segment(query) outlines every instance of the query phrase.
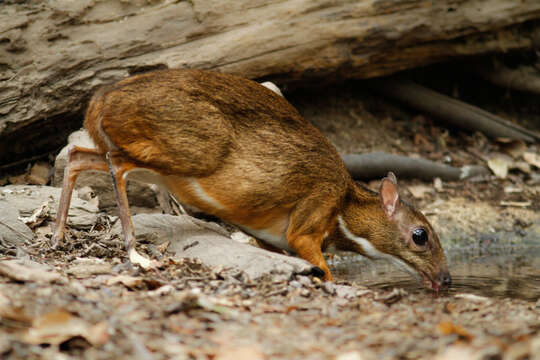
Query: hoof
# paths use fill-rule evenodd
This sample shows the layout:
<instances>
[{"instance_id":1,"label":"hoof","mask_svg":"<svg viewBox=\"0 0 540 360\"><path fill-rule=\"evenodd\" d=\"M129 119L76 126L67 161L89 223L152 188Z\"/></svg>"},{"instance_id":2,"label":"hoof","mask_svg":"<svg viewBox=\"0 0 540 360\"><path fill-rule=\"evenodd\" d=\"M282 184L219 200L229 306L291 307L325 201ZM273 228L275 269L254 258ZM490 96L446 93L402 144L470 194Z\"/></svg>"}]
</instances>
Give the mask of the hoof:
<instances>
[{"instance_id":1,"label":"hoof","mask_svg":"<svg viewBox=\"0 0 540 360\"><path fill-rule=\"evenodd\" d=\"M325 276L325 272L320 267L316 266L314 266L311 271L311 274L319 278L324 278Z\"/></svg>"}]
</instances>

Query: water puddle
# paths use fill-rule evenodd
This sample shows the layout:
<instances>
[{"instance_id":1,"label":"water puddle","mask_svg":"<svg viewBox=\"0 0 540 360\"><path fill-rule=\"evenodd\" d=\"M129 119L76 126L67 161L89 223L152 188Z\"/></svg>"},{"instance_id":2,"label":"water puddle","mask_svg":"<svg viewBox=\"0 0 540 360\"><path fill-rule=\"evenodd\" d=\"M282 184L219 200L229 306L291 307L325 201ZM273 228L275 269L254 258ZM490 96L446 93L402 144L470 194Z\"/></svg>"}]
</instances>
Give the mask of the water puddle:
<instances>
[{"instance_id":1,"label":"water puddle","mask_svg":"<svg viewBox=\"0 0 540 360\"><path fill-rule=\"evenodd\" d=\"M536 301L540 298L540 245L519 248L503 249L491 249L487 252L476 249L448 251L447 257L453 282L449 294L462 293L470 293L487 297L513 298ZM411 293L425 293L424 287L408 274L400 271L394 266L385 262L371 262L359 256L347 256L339 260L331 262L336 279L343 279L356 282L369 287L389 290L393 288L402 288Z\"/></svg>"}]
</instances>

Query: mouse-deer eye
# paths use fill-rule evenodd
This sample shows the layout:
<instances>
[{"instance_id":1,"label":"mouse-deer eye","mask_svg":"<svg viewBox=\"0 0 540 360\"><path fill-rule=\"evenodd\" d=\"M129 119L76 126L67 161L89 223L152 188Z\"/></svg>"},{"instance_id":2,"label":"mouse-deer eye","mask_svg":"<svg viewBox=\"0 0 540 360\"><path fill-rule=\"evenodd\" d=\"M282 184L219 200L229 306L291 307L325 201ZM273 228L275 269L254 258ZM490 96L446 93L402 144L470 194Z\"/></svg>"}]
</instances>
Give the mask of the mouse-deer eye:
<instances>
[{"instance_id":1,"label":"mouse-deer eye","mask_svg":"<svg viewBox=\"0 0 540 360\"><path fill-rule=\"evenodd\" d=\"M420 227L413 230L412 234L412 238L415 244L418 246L422 247L426 245L428 241L428 235L427 231L423 228Z\"/></svg>"}]
</instances>

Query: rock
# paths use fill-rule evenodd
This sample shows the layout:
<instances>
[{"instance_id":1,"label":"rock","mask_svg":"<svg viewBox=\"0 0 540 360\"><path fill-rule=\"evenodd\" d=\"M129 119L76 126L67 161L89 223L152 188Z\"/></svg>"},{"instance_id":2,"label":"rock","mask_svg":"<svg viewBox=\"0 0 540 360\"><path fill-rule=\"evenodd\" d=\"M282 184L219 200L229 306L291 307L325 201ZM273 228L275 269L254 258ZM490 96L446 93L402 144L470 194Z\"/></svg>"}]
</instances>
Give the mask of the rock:
<instances>
[{"instance_id":1,"label":"rock","mask_svg":"<svg viewBox=\"0 0 540 360\"><path fill-rule=\"evenodd\" d=\"M105 172L91 171L84 171L79 174L75 187L76 189L90 186L99 198L99 208L102 209L116 207L116 200L111 180L110 174ZM62 186L64 173L67 162L68 150L70 146L74 145L87 148L96 148L85 129L81 129L71 134L68 139L68 145L63 148L55 159L55 168L54 172L53 185L58 187ZM130 205L140 207L152 208L158 206L157 196L159 192L165 190L160 190L154 185L133 181L128 181L127 192Z\"/></svg>"},{"instance_id":2,"label":"rock","mask_svg":"<svg viewBox=\"0 0 540 360\"><path fill-rule=\"evenodd\" d=\"M1 275L19 282L35 282L44 283L57 282L61 283L66 281L62 275L54 270L52 267L29 260L19 259L15 259L11 260L4 260L0 261L0 275Z\"/></svg>"},{"instance_id":3,"label":"rock","mask_svg":"<svg viewBox=\"0 0 540 360\"><path fill-rule=\"evenodd\" d=\"M16 208L7 205L6 207L0 196L0 241L4 241L10 244L17 245L22 245L26 241L32 241L34 235L31 229L19 219L19 215Z\"/></svg>"},{"instance_id":4,"label":"rock","mask_svg":"<svg viewBox=\"0 0 540 360\"><path fill-rule=\"evenodd\" d=\"M138 240L143 239L159 244L168 241L170 242L169 250L173 252L180 258L199 258L203 264L213 267L217 266L237 268L243 271L252 279L256 279L268 274L280 274L290 276L297 274L308 274L312 272L313 265L300 258L278 254L232 240L229 236L228 232L218 225L193 218L187 215L177 216L158 214L139 214L132 217L136 235ZM122 236L121 223L117 222L113 227L112 232Z\"/></svg>"},{"instance_id":5,"label":"rock","mask_svg":"<svg viewBox=\"0 0 540 360\"><path fill-rule=\"evenodd\" d=\"M55 218L61 193L61 189L48 186L26 185L8 185L0 188L0 209L6 209L14 215L10 215L11 220L15 215L19 222L18 217L28 217L32 215L34 211L39 208L45 203L49 203L51 217ZM68 223L72 226L80 228L87 228L93 226L97 219L98 209L96 205L78 198L78 192L74 190L68 216Z\"/></svg>"},{"instance_id":6,"label":"rock","mask_svg":"<svg viewBox=\"0 0 540 360\"><path fill-rule=\"evenodd\" d=\"M16 185L20 185L27 184L27 175L25 174L20 174L22 175L18 175L9 177L8 178L9 183Z\"/></svg>"},{"instance_id":7,"label":"rock","mask_svg":"<svg viewBox=\"0 0 540 360\"><path fill-rule=\"evenodd\" d=\"M108 274L112 273L112 265L100 259L76 259L69 267L65 272L78 278L85 278L90 277L95 275Z\"/></svg>"},{"instance_id":8,"label":"rock","mask_svg":"<svg viewBox=\"0 0 540 360\"><path fill-rule=\"evenodd\" d=\"M312 287L313 283L310 277L304 276L297 276L297 281L305 287L307 288Z\"/></svg>"},{"instance_id":9,"label":"rock","mask_svg":"<svg viewBox=\"0 0 540 360\"><path fill-rule=\"evenodd\" d=\"M358 289L351 286L335 284L335 286L336 296L341 298L350 299L357 297Z\"/></svg>"},{"instance_id":10,"label":"rock","mask_svg":"<svg viewBox=\"0 0 540 360\"><path fill-rule=\"evenodd\" d=\"M29 184L38 185L46 185L49 180L51 169L48 163L44 162L39 162L34 164L27 176L27 180Z\"/></svg>"}]
</instances>

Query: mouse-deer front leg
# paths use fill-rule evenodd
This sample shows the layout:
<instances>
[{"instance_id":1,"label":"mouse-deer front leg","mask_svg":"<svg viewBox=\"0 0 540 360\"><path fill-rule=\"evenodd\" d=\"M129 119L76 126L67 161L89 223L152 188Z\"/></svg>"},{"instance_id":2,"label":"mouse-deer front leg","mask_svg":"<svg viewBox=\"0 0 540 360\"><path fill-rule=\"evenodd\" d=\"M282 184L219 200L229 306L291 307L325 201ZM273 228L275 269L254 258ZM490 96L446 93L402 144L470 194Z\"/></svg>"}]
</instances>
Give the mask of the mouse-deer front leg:
<instances>
[{"instance_id":1,"label":"mouse-deer front leg","mask_svg":"<svg viewBox=\"0 0 540 360\"><path fill-rule=\"evenodd\" d=\"M111 152L107 152L106 157L108 166L111 173L119 210L121 223L125 241L125 246L131 263L139 265L144 269L149 269L158 267L161 263L149 259L139 254L135 248L136 239L133 225L130 213L126 189L126 176L127 172L137 167L137 165L130 161L125 159L122 155Z\"/></svg>"},{"instance_id":2,"label":"mouse-deer front leg","mask_svg":"<svg viewBox=\"0 0 540 360\"><path fill-rule=\"evenodd\" d=\"M325 203L316 198L321 195L314 195L313 197L303 200L296 208L291 215L289 225L286 236L289 246L302 258L315 265L324 271L324 281L333 281L333 277L322 254L322 247L325 237L330 234L336 221L335 209L330 206L320 206ZM330 200L325 204L333 204Z\"/></svg>"},{"instance_id":3,"label":"mouse-deer front leg","mask_svg":"<svg viewBox=\"0 0 540 360\"><path fill-rule=\"evenodd\" d=\"M52 247L57 248L59 241L64 240L64 232L73 190L78 176L81 171L89 170L108 171L108 167L103 154L96 149L73 146L68 151L68 160L64 172L64 176L62 190L56 219L55 230L52 239Z\"/></svg>"},{"instance_id":4,"label":"mouse-deer front leg","mask_svg":"<svg viewBox=\"0 0 540 360\"><path fill-rule=\"evenodd\" d=\"M302 235L291 238L290 243L292 247L300 257L321 269L324 272L323 281L333 281L333 277L323 256L321 248L324 237L324 234L311 234L307 235ZM321 276L316 273L317 278Z\"/></svg>"}]
</instances>

